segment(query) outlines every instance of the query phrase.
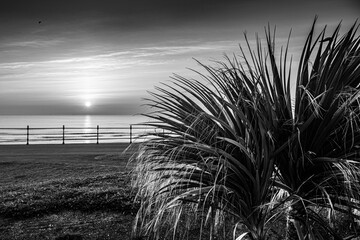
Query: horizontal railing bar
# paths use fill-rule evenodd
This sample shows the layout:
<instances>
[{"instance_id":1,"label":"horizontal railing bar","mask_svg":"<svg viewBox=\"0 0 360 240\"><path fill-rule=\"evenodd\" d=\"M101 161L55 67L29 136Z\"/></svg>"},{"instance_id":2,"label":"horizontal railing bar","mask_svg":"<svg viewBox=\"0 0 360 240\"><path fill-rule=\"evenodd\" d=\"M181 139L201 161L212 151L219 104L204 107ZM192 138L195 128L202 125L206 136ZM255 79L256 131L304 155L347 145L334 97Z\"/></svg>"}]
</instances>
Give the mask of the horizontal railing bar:
<instances>
[{"instance_id":1,"label":"horizontal railing bar","mask_svg":"<svg viewBox=\"0 0 360 240\"><path fill-rule=\"evenodd\" d=\"M62 127L30 127L29 125L29 129L38 130L45 130L52 129L61 130L64 128ZM98 128L96 127L66 127L66 125L64 125L65 127L65 129L92 129L96 130ZM0 127L0 130L26 130L27 128L28 127L10 128L12 127L8 128ZM99 128L102 129L129 129L129 127L101 127L99 124ZM153 127L133 127L133 129L153 129Z\"/></svg>"},{"instance_id":2,"label":"horizontal railing bar","mask_svg":"<svg viewBox=\"0 0 360 240\"><path fill-rule=\"evenodd\" d=\"M24 127L26 128L0 128L0 130L25 130L28 128Z\"/></svg>"},{"instance_id":3,"label":"horizontal railing bar","mask_svg":"<svg viewBox=\"0 0 360 240\"><path fill-rule=\"evenodd\" d=\"M95 130L98 128L96 127L66 127L65 125L65 129L91 129ZM103 127L99 126L99 129L129 129L129 127Z\"/></svg>"}]
</instances>

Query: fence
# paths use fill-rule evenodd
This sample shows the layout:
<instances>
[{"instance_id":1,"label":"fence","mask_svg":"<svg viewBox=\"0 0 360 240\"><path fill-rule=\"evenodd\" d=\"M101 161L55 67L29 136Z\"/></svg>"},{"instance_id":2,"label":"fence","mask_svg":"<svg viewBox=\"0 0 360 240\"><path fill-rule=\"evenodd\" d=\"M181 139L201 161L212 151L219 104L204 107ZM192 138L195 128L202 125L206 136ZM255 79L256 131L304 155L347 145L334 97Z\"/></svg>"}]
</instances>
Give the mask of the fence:
<instances>
[{"instance_id":1,"label":"fence","mask_svg":"<svg viewBox=\"0 0 360 240\"><path fill-rule=\"evenodd\" d=\"M132 143L134 139L145 140L142 136L151 128L137 125L129 125L129 127L101 127L98 125L94 128L89 127L85 128L71 127L64 126L57 128L31 128L29 125L25 128L0 128L0 144L19 144L23 143L27 145L31 143L37 144L42 143L64 144L69 143L97 143L95 144L114 142L127 142Z\"/></svg>"}]
</instances>

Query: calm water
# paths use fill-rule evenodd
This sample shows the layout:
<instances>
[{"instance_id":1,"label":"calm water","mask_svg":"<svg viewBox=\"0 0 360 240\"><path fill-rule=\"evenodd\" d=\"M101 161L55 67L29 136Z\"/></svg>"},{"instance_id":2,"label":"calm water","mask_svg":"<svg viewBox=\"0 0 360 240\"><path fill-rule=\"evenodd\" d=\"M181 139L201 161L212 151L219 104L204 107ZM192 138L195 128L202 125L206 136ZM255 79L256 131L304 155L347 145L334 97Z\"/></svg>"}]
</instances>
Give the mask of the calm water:
<instances>
[{"instance_id":1,"label":"calm water","mask_svg":"<svg viewBox=\"0 0 360 240\"><path fill-rule=\"evenodd\" d=\"M114 127L127 126L131 124L135 124L140 123L146 121L145 117L140 116L124 115L0 115L0 128L22 128L28 125L31 127L47 127L52 128L57 127L61 127L64 125L70 127L96 127L97 125L107 127Z\"/></svg>"},{"instance_id":2,"label":"calm water","mask_svg":"<svg viewBox=\"0 0 360 240\"><path fill-rule=\"evenodd\" d=\"M134 138L144 130L136 129L142 126L133 126L130 131L130 125L139 124L146 122L146 118L141 116L115 115L0 115L0 144L26 144L27 140L27 126L29 126L29 143L32 144L61 144L64 138L65 143L96 143L98 137L100 143L111 142L120 142L129 141L130 134ZM62 129L65 125L65 131ZM99 125L99 131L96 130Z\"/></svg>"}]
</instances>

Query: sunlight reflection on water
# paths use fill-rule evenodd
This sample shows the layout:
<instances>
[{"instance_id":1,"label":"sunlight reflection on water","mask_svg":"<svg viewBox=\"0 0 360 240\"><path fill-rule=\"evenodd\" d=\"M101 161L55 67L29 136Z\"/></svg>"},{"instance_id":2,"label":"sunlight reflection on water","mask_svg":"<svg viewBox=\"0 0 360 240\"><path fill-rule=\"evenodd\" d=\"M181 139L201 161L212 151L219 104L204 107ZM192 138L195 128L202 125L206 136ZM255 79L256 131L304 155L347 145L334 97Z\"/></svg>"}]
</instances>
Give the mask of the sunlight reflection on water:
<instances>
[{"instance_id":1,"label":"sunlight reflection on water","mask_svg":"<svg viewBox=\"0 0 360 240\"><path fill-rule=\"evenodd\" d=\"M92 127L91 117L90 115L86 115L84 121L84 128L83 133L87 136L91 136L91 134L93 130L92 129L88 129ZM86 139L88 140L85 140L85 143L90 143L90 140Z\"/></svg>"}]
</instances>

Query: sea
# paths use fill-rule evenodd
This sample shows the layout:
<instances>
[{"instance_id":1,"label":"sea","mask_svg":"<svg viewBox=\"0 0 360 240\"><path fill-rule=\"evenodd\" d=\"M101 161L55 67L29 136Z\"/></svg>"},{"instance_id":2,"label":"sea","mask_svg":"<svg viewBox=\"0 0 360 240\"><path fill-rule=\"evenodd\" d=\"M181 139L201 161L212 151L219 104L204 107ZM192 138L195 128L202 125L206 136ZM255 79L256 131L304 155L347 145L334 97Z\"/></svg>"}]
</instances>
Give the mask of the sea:
<instances>
[{"instance_id":1,"label":"sea","mask_svg":"<svg viewBox=\"0 0 360 240\"><path fill-rule=\"evenodd\" d=\"M143 124L149 121L146 117L139 115L0 115L0 145L13 144L56 144L79 143L96 143L129 142L136 141L145 132L150 130Z\"/></svg>"}]
</instances>

